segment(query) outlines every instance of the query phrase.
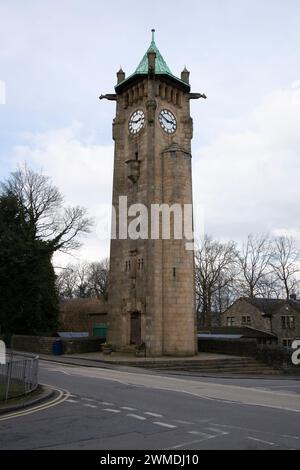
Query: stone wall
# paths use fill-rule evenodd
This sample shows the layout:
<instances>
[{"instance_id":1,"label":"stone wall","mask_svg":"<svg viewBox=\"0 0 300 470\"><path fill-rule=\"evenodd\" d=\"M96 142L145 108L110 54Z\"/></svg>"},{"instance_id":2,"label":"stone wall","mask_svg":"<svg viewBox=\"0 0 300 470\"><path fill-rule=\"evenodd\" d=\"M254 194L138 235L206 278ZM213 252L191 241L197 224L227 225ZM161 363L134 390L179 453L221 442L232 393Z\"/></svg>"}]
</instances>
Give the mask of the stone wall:
<instances>
[{"instance_id":1,"label":"stone wall","mask_svg":"<svg viewBox=\"0 0 300 470\"><path fill-rule=\"evenodd\" d=\"M13 335L11 342L11 348L14 350L34 353L39 354L52 354L53 348L53 344L58 338L41 337L31 336Z\"/></svg>"},{"instance_id":2,"label":"stone wall","mask_svg":"<svg viewBox=\"0 0 300 470\"><path fill-rule=\"evenodd\" d=\"M258 346L256 340L227 340L205 339L198 340L198 346L199 352L204 352L225 354L244 357L251 357L276 369L280 370L284 373L294 375L300 375L300 366L296 366L292 364L292 355L294 351L290 349L286 349L279 346Z\"/></svg>"},{"instance_id":3,"label":"stone wall","mask_svg":"<svg viewBox=\"0 0 300 470\"><path fill-rule=\"evenodd\" d=\"M256 353L256 358L260 361L279 369L283 370L283 372L294 375L300 375L300 366L295 366L292 362L292 356L294 352L292 349L283 348L280 346L276 346L272 347L259 347Z\"/></svg>"},{"instance_id":4,"label":"stone wall","mask_svg":"<svg viewBox=\"0 0 300 470\"><path fill-rule=\"evenodd\" d=\"M254 357L256 354L258 346L256 340L246 339L248 340L225 340L205 339L201 338L198 342L198 348L199 352L205 352L232 355L250 357Z\"/></svg>"},{"instance_id":5,"label":"stone wall","mask_svg":"<svg viewBox=\"0 0 300 470\"><path fill-rule=\"evenodd\" d=\"M53 355L53 343L60 338L49 338L45 337L27 336L15 335L12 337L12 341L11 348L14 350L34 353L39 354L44 354ZM61 340L63 344L63 354L69 355L74 354L86 353L93 352L99 352L101 349L101 345L103 342L103 340L96 338L81 338L79 339L65 339Z\"/></svg>"},{"instance_id":6,"label":"stone wall","mask_svg":"<svg viewBox=\"0 0 300 470\"><path fill-rule=\"evenodd\" d=\"M101 352L101 346L105 341L104 339L94 338L84 338L82 339L63 340L63 354L67 355L78 354L97 352Z\"/></svg>"}]
</instances>

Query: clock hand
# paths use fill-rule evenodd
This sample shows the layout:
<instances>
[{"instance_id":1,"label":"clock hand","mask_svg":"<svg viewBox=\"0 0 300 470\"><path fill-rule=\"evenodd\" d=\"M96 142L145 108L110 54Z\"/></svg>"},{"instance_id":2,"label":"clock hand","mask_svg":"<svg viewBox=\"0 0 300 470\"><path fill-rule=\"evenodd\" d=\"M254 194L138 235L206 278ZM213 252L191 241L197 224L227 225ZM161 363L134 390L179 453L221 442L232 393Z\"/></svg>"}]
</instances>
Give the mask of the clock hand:
<instances>
[{"instance_id":1,"label":"clock hand","mask_svg":"<svg viewBox=\"0 0 300 470\"><path fill-rule=\"evenodd\" d=\"M164 116L165 121L169 124L172 124L173 126L173 121L168 119L168 118Z\"/></svg>"}]
</instances>

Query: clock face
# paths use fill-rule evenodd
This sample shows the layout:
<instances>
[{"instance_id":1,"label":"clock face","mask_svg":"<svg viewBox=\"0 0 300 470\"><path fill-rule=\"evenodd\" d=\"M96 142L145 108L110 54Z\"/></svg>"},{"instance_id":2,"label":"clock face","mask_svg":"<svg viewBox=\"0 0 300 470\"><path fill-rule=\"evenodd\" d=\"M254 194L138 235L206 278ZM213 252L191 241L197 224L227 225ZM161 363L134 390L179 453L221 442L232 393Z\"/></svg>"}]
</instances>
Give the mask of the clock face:
<instances>
[{"instance_id":1,"label":"clock face","mask_svg":"<svg viewBox=\"0 0 300 470\"><path fill-rule=\"evenodd\" d=\"M144 126L145 122L145 115L143 111L141 110L136 110L131 116L129 122L129 130L132 135L134 135L141 131L141 130Z\"/></svg>"},{"instance_id":2,"label":"clock face","mask_svg":"<svg viewBox=\"0 0 300 470\"><path fill-rule=\"evenodd\" d=\"M159 118L160 124L163 130L167 133L172 134L176 132L177 128L177 123L176 119L174 115L171 111L165 109L160 112Z\"/></svg>"}]
</instances>

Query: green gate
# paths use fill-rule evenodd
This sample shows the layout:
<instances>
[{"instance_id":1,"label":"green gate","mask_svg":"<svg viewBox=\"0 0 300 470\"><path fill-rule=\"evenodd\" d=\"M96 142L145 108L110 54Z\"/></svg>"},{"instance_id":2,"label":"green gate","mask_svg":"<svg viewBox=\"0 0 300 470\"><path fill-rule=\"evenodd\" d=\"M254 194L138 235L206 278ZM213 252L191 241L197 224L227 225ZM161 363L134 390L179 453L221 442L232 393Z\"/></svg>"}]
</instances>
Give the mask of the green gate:
<instances>
[{"instance_id":1,"label":"green gate","mask_svg":"<svg viewBox=\"0 0 300 470\"><path fill-rule=\"evenodd\" d=\"M96 337L103 339L106 339L107 335L107 326L105 325L95 325L93 328L93 336Z\"/></svg>"}]
</instances>

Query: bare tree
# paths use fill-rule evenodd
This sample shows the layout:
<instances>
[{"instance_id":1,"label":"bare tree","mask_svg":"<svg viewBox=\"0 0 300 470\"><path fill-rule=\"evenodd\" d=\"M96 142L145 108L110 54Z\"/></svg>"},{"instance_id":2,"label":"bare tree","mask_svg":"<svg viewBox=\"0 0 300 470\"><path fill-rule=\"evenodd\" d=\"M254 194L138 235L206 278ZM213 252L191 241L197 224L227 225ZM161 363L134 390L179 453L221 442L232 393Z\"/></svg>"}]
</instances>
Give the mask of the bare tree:
<instances>
[{"instance_id":1,"label":"bare tree","mask_svg":"<svg viewBox=\"0 0 300 470\"><path fill-rule=\"evenodd\" d=\"M90 266L89 264L85 262L81 262L76 266L74 268L76 275L77 282L76 284L75 297L80 298L89 298L93 297L92 291L89 280Z\"/></svg>"},{"instance_id":2,"label":"bare tree","mask_svg":"<svg viewBox=\"0 0 300 470\"><path fill-rule=\"evenodd\" d=\"M70 265L59 273L57 280L57 285L60 296L61 299L84 298L97 298L100 300L107 300L108 296L109 259L105 259L100 262L88 263L82 263Z\"/></svg>"},{"instance_id":3,"label":"bare tree","mask_svg":"<svg viewBox=\"0 0 300 470\"><path fill-rule=\"evenodd\" d=\"M59 296L61 300L66 299L71 299L76 296L77 282L77 274L75 270L74 271L74 266L69 265L65 268L59 268L61 269L56 279L56 283Z\"/></svg>"},{"instance_id":4,"label":"bare tree","mask_svg":"<svg viewBox=\"0 0 300 470\"><path fill-rule=\"evenodd\" d=\"M108 298L109 269L109 259L107 258L97 263L91 263L89 269L89 284L92 292L94 296L98 298L106 301Z\"/></svg>"},{"instance_id":5,"label":"bare tree","mask_svg":"<svg viewBox=\"0 0 300 470\"><path fill-rule=\"evenodd\" d=\"M259 236L249 235L246 243L243 247L238 257L240 268L240 291L242 294L252 298L259 296L262 290L264 283L268 283L268 276L270 273L270 264L272 257L272 245L269 237L265 235Z\"/></svg>"},{"instance_id":6,"label":"bare tree","mask_svg":"<svg viewBox=\"0 0 300 470\"><path fill-rule=\"evenodd\" d=\"M2 194L11 195L15 196L21 204L23 208L26 220L31 228L31 238L46 241L50 252L62 251L67 253L81 246L78 240L79 236L90 232L92 221L88 218L86 209L81 207L63 207L63 197L57 188L53 186L49 178L24 166L17 171L11 174L11 177L5 182L1 184Z\"/></svg>"},{"instance_id":7,"label":"bare tree","mask_svg":"<svg viewBox=\"0 0 300 470\"><path fill-rule=\"evenodd\" d=\"M210 237L206 236L200 247L196 250L195 257L195 280L198 309L198 315L200 312L202 319L202 323L207 326L211 326L212 307L215 300L221 309L224 301L222 297L227 289L232 285L237 274L236 265L236 259L237 255L235 242L231 242L224 244L214 240Z\"/></svg>"},{"instance_id":8,"label":"bare tree","mask_svg":"<svg viewBox=\"0 0 300 470\"><path fill-rule=\"evenodd\" d=\"M271 265L274 271L276 277L282 286L287 299L290 297L291 293L297 289L298 281L296 278L300 271L300 253L295 241L293 238L285 236L275 238L274 245L273 256L271 261Z\"/></svg>"}]
</instances>

